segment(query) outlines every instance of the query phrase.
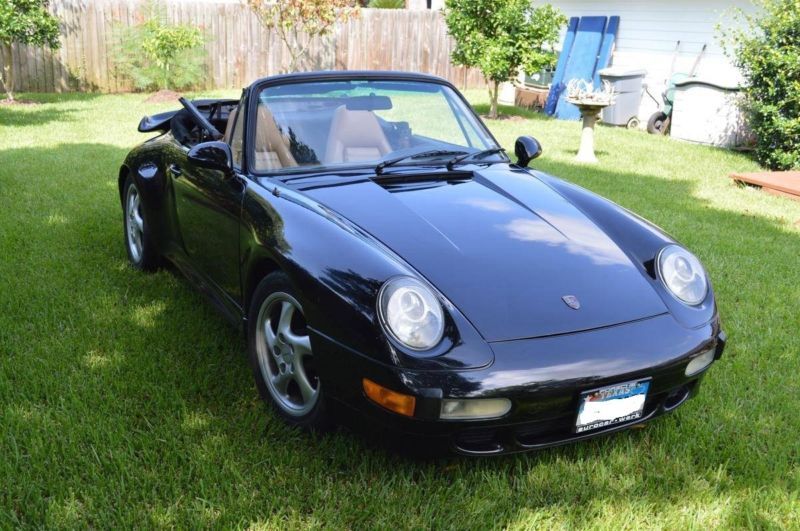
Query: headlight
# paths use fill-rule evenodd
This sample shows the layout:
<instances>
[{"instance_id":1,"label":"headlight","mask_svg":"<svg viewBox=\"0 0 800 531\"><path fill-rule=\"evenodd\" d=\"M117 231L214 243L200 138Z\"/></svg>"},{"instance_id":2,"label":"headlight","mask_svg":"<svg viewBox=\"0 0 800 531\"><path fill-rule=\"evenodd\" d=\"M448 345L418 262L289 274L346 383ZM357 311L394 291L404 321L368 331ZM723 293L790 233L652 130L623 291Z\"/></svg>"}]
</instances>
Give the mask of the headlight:
<instances>
[{"instance_id":1,"label":"headlight","mask_svg":"<svg viewBox=\"0 0 800 531\"><path fill-rule=\"evenodd\" d=\"M381 320L384 327L389 334L401 343L414 350L429 350L438 344L442 337L444 326L443 310L439 301L431 289L417 279L410 277L398 277L388 281L382 288L379 294L378 307Z\"/></svg>"},{"instance_id":2,"label":"headlight","mask_svg":"<svg viewBox=\"0 0 800 531\"><path fill-rule=\"evenodd\" d=\"M669 245L661 250L657 259L659 275L667 289L678 299L689 305L699 305L705 298L708 291L708 283L704 269L696 257L678 245Z\"/></svg>"}]
</instances>

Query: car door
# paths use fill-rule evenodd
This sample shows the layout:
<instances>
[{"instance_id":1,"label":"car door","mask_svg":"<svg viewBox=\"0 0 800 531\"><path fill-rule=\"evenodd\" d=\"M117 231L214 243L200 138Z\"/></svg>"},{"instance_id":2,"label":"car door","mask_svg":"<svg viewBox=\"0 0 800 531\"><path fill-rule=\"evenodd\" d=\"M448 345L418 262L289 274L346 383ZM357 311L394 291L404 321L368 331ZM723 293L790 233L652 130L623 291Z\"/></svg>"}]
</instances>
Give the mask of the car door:
<instances>
[{"instance_id":1,"label":"car door","mask_svg":"<svg viewBox=\"0 0 800 531\"><path fill-rule=\"evenodd\" d=\"M200 277L196 279L224 305L226 310L236 313L241 312L241 291L239 269L239 235L241 208L245 187L244 177L238 168L231 174L216 170L200 167L189 160L187 147L168 166L167 171L173 184L175 196L175 209L184 251L191 273ZM241 113L236 113L235 120L242 120Z\"/></svg>"}]
</instances>

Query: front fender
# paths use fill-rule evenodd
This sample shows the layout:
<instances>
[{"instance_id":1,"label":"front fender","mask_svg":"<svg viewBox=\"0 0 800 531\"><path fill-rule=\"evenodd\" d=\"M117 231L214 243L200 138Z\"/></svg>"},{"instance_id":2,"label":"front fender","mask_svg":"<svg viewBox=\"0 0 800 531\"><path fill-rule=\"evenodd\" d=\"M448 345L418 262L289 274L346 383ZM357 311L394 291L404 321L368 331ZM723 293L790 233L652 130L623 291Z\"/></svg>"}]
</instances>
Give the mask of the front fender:
<instances>
[{"instance_id":1,"label":"front fender","mask_svg":"<svg viewBox=\"0 0 800 531\"><path fill-rule=\"evenodd\" d=\"M287 274L300 295L306 317L314 333L382 364L425 370L467 369L488 366L493 360L492 351L462 314L444 299L446 318L445 336L439 346L424 354L414 353L389 339L383 331L377 315L376 303L378 291L386 280L399 275L415 275L414 270L372 238L348 222L307 197L280 184L264 180L263 184L248 182L243 206L241 250L244 293L250 294L266 272L278 268Z\"/></svg>"}]
</instances>

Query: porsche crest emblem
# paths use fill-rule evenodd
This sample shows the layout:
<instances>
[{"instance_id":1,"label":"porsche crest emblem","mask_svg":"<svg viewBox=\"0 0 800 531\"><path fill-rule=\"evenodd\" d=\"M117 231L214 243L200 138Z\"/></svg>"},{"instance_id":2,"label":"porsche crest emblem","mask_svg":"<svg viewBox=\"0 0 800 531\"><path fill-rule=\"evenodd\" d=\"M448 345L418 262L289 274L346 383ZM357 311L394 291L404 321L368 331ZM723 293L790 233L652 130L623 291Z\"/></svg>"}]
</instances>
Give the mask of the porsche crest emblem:
<instances>
[{"instance_id":1,"label":"porsche crest emblem","mask_svg":"<svg viewBox=\"0 0 800 531\"><path fill-rule=\"evenodd\" d=\"M562 296L562 300L572 309L577 310L581 308L580 302L576 296L572 295L566 295Z\"/></svg>"}]
</instances>

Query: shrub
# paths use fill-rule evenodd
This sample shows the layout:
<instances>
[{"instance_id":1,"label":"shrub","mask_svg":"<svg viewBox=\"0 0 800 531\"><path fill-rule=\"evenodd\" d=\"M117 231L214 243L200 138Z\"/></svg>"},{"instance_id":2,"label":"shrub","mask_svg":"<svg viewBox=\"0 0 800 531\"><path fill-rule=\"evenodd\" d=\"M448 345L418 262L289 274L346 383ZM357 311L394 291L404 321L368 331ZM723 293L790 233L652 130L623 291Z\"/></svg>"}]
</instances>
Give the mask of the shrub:
<instances>
[{"instance_id":1,"label":"shrub","mask_svg":"<svg viewBox=\"0 0 800 531\"><path fill-rule=\"evenodd\" d=\"M204 39L201 30L191 25L169 25L163 12L156 4L147 4L145 21L133 27L123 29L115 50L115 66L118 73L123 77L130 79L136 90L165 89L184 89L196 87L204 75L205 52L203 48Z\"/></svg>"},{"instance_id":2,"label":"shrub","mask_svg":"<svg viewBox=\"0 0 800 531\"><path fill-rule=\"evenodd\" d=\"M759 0L756 4L760 10L752 15L745 15L739 12L739 17L747 23L743 27L724 36L728 49L747 81L745 107L749 117L749 124L756 137L756 157L761 164L773 169L784 169L800 168L800 0Z\"/></svg>"},{"instance_id":3,"label":"shrub","mask_svg":"<svg viewBox=\"0 0 800 531\"><path fill-rule=\"evenodd\" d=\"M554 63L553 45L557 42L560 27L567 22L562 13L548 4L535 8L529 0L446 0L446 19L449 33L457 42L451 58L455 65L480 68L490 86L491 105L490 118L497 118L497 101L499 83L515 78L521 68L527 73L537 72Z\"/></svg>"},{"instance_id":4,"label":"shrub","mask_svg":"<svg viewBox=\"0 0 800 531\"><path fill-rule=\"evenodd\" d=\"M8 101L14 101L14 82L15 78L14 65L11 54L11 44L16 43L37 46L48 46L52 48L58 48L60 44L58 39L59 33L58 21L47 9L48 2L44 0L0 0L0 41L5 59L2 79Z\"/></svg>"}]
</instances>

